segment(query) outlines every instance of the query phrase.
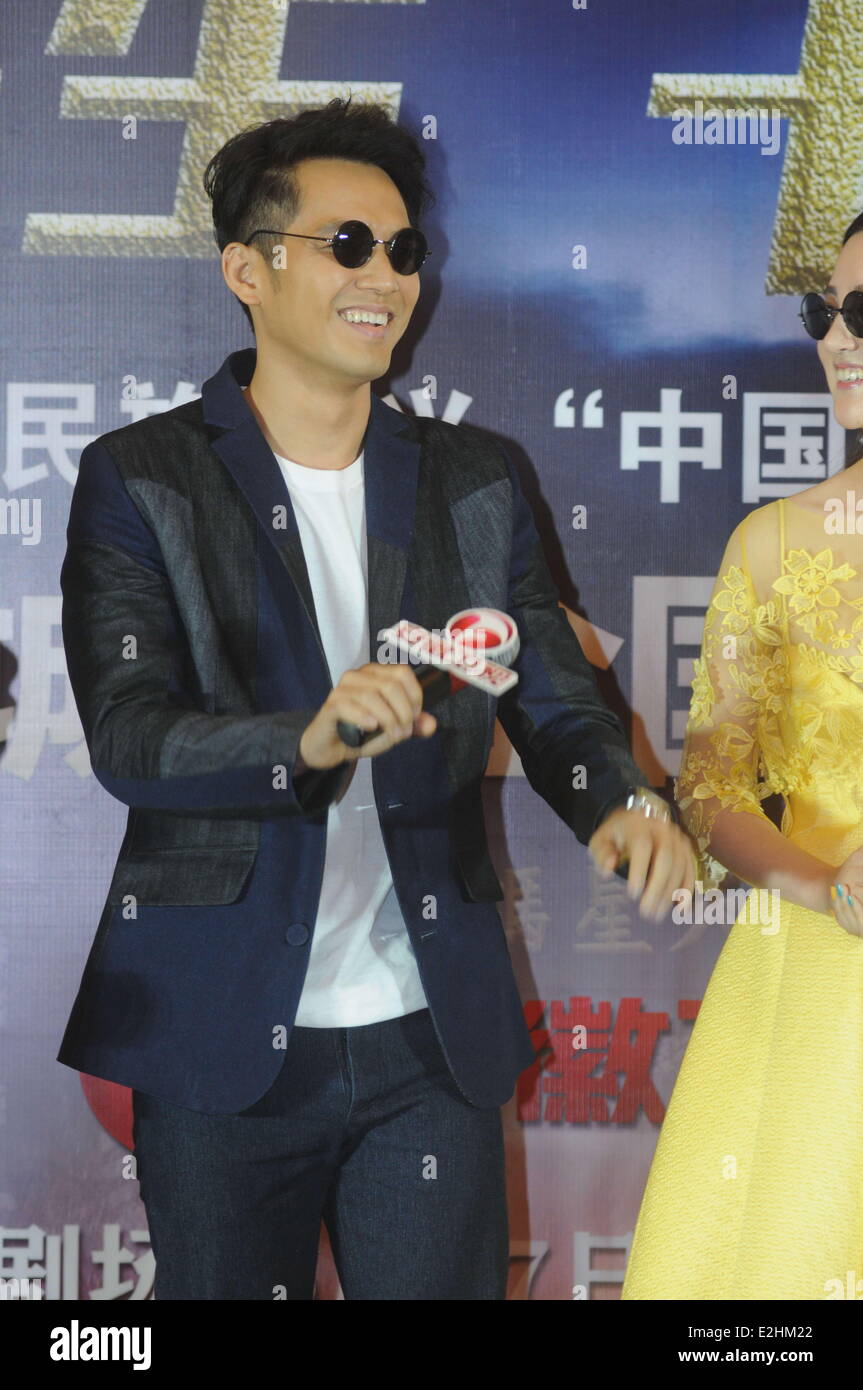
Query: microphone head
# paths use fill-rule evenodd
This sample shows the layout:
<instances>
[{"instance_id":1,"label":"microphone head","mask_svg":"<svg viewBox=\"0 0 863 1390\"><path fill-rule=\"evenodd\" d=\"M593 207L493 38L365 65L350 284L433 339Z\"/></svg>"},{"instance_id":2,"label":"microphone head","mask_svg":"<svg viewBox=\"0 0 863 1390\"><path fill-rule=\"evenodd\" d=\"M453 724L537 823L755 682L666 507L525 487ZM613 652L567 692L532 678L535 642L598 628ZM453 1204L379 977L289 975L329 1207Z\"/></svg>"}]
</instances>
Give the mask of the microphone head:
<instances>
[{"instance_id":1,"label":"microphone head","mask_svg":"<svg viewBox=\"0 0 863 1390\"><path fill-rule=\"evenodd\" d=\"M486 658L504 667L510 667L518 656L520 645L519 634L515 623L508 615L499 610L476 607L458 612L448 620L445 631L457 649L464 664L468 665Z\"/></svg>"}]
</instances>

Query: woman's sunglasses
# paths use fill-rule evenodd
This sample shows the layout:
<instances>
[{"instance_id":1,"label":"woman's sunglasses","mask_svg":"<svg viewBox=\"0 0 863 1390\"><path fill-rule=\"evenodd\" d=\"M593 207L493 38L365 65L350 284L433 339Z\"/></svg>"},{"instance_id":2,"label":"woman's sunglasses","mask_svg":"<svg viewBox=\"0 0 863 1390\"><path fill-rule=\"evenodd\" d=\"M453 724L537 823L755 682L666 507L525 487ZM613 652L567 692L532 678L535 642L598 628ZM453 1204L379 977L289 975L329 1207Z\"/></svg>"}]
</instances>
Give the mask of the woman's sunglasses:
<instances>
[{"instance_id":1,"label":"woman's sunglasses","mask_svg":"<svg viewBox=\"0 0 863 1390\"><path fill-rule=\"evenodd\" d=\"M425 237L418 229L408 227L397 231L389 241L377 240L368 226L361 221L352 220L344 222L331 237L324 237L262 229L257 230L251 234L249 240L258 235L288 236L319 241L331 246L335 259L346 268L356 269L366 264L372 256L375 246L379 244L384 246L391 265L398 274L407 276L416 273L430 254Z\"/></svg>"},{"instance_id":2,"label":"woman's sunglasses","mask_svg":"<svg viewBox=\"0 0 863 1390\"><path fill-rule=\"evenodd\" d=\"M849 332L856 338L863 338L863 292L854 289L848 293L841 307L827 304L822 295L814 292L807 293L803 298L799 315L808 334L816 340L823 339L829 331L837 313L841 314Z\"/></svg>"}]
</instances>

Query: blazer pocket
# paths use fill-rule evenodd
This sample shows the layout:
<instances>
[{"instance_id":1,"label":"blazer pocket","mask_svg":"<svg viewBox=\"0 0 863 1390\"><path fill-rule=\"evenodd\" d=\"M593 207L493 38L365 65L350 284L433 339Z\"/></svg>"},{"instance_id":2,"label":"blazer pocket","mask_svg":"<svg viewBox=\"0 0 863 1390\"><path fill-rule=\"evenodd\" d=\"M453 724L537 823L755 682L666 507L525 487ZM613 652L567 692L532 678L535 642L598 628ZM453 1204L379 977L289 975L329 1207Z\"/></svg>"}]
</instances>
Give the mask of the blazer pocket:
<instances>
[{"instance_id":1,"label":"blazer pocket","mask_svg":"<svg viewBox=\"0 0 863 1390\"><path fill-rule=\"evenodd\" d=\"M502 901L504 894L485 842L457 845L455 853L463 888L462 896L468 901Z\"/></svg>"},{"instance_id":2,"label":"blazer pocket","mask_svg":"<svg viewBox=\"0 0 863 1390\"><path fill-rule=\"evenodd\" d=\"M190 906L225 904L237 901L242 894L257 858L257 848L226 848L222 849L162 849L128 854L118 859L108 893L108 903L118 905L125 897L132 894L139 904Z\"/></svg>"}]
</instances>

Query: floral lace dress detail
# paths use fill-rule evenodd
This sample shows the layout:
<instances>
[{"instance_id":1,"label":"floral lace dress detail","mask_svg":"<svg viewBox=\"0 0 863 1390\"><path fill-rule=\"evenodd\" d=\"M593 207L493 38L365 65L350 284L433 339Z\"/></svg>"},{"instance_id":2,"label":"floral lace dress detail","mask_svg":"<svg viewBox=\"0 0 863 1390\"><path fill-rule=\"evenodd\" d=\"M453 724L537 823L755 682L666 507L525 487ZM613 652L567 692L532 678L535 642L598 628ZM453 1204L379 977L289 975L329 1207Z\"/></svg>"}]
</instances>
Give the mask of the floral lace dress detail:
<instances>
[{"instance_id":1,"label":"floral lace dress detail","mask_svg":"<svg viewBox=\"0 0 863 1390\"><path fill-rule=\"evenodd\" d=\"M726 871L709 853L710 833L719 810L727 808L765 817L761 802L776 792L785 799L781 833L819 845L809 851L838 864L851 852L839 853L859 826L863 790L863 536L829 536L822 515L782 499L751 514L736 529L729 540L705 619L701 653L694 663L691 706L675 790L683 824L698 843L700 878L711 885L721 881ZM831 804L825 817L818 817L818 799L826 794ZM850 818L836 819L837 808L851 813Z\"/></svg>"}]
</instances>

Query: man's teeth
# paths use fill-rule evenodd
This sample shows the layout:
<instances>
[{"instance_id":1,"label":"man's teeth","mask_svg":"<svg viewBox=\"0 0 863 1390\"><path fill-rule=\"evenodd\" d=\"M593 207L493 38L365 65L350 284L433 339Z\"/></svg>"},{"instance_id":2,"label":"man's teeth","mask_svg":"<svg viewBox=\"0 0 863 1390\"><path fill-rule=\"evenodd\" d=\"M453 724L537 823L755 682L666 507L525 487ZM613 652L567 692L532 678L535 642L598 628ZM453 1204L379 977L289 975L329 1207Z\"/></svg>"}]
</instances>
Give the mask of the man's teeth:
<instances>
[{"instance_id":1,"label":"man's teeth","mask_svg":"<svg viewBox=\"0 0 863 1390\"><path fill-rule=\"evenodd\" d=\"M388 321L388 315L384 312L377 313L366 311L348 310L346 311L340 311L340 316L350 323L364 323L385 326Z\"/></svg>"},{"instance_id":2,"label":"man's teeth","mask_svg":"<svg viewBox=\"0 0 863 1390\"><path fill-rule=\"evenodd\" d=\"M863 381L863 369L851 368L842 368L837 370L837 374L838 380L849 383Z\"/></svg>"}]
</instances>

